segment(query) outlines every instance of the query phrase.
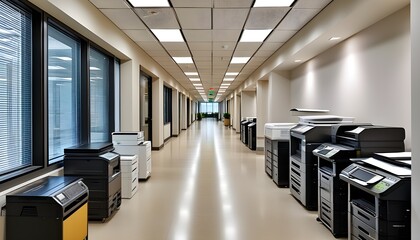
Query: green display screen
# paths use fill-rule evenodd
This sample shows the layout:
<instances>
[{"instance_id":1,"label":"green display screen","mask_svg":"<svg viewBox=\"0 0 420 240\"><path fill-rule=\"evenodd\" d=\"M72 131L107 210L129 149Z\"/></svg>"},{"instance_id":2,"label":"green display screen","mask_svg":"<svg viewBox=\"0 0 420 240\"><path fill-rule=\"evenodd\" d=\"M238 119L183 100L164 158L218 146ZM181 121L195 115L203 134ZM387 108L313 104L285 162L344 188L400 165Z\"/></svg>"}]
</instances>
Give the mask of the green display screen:
<instances>
[{"instance_id":1,"label":"green display screen","mask_svg":"<svg viewBox=\"0 0 420 240\"><path fill-rule=\"evenodd\" d=\"M381 181L382 182L378 182L376 185L375 184L373 188L379 191L385 191L383 190L387 189L388 186L387 185L385 182Z\"/></svg>"}]
</instances>

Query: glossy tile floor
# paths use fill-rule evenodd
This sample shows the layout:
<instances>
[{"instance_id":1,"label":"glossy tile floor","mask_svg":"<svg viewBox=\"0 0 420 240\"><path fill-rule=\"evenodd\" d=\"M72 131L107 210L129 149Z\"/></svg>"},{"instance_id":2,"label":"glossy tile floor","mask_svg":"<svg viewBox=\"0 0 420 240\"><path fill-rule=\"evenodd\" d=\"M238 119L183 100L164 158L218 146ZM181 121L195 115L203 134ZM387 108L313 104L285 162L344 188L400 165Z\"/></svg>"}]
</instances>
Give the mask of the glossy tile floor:
<instances>
[{"instance_id":1,"label":"glossy tile floor","mask_svg":"<svg viewBox=\"0 0 420 240\"><path fill-rule=\"evenodd\" d=\"M329 240L335 239L323 225L316 221L317 212L307 212L290 194L289 189L278 188L266 174L264 170L264 155L258 155L241 143L238 135L231 129L224 127L222 122L208 119L193 123L188 130L182 132L180 136L170 139L162 150L152 152L152 176L146 182L140 182L139 192L131 199L124 199L120 209L108 223L89 223L89 240L121 239L128 240L274 240Z\"/></svg>"}]
</instances>

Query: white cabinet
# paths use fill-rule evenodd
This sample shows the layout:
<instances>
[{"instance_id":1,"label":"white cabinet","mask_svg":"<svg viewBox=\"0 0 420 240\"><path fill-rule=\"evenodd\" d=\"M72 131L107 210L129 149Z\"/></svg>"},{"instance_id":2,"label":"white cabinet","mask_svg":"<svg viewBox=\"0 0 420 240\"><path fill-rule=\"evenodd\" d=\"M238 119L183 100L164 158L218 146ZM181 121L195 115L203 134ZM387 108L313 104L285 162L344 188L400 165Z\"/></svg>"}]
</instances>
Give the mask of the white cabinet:
<instances>
[{"instance_id":1,"label":"white cabinet","mask_svg":"<svg viewBox=\"0 0 420 240\"><path fill-rule=\"evenodd\" d=\"M121 155L120 159L121 165L121 170L122 182L121 180L122 188L122 198L131 198L137 192L138 188L138 156L136 155Z\"/></svg>"}]
</instances>

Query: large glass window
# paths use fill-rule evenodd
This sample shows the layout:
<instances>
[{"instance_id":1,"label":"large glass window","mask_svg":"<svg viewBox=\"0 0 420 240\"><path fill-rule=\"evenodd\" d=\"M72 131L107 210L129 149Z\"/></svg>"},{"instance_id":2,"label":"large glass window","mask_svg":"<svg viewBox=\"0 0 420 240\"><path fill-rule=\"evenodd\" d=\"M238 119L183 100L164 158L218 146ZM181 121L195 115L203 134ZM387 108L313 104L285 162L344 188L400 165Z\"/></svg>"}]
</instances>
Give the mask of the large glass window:
<instances>
[{"instance_id":1,"label":"large glass window","mask_svg":"<svg viewBox=\"0 0 420 240\"><path fill-rule=\"evenodd\" d=\"M109 95L109 78L110 68L109 57L98 51L91 49L90 52L90 124L91 129L90 132L91 142L105 142L110 140L109 107L110 96Z\"/></svg>"},{"instance_id":2,"label":"large glass window","mask_svg":"<svg viewBox=\"0 0 420 240\"><path fill-rule=\"evenodd\" d=\"M32 40L32 24L31 15L20 9L7 4L5 1L0 1L0 174L6 173L23 167L32 165L32 78L32 48L31 44Z\"/></svg>"},{"instance_id":3,"label":"large glass window","mask_svg":"<svg viewBox=\"0 0 420 240\"><path fill-rule=\"evenodd\" d=\"M219 107L218 103L211 103L205 102L201 102L200 105L200 113L218 113L219 111Z\"/></svg>"},{"instance_id":4,"label":"large glass window","mask_svg":"<svg viewBox=\"0 0 420 240\"><path fill-rule=\"evenodd\" d=\"M62 159L64 148L70 147L79 144L81 139L80 118L81 109L80 108L80 89L81 69L80 65L81 53L81 46L80 42L60 31L54 26L51 23L48 27L48 122L49 164Z\"/></svg>"}]
</instances>

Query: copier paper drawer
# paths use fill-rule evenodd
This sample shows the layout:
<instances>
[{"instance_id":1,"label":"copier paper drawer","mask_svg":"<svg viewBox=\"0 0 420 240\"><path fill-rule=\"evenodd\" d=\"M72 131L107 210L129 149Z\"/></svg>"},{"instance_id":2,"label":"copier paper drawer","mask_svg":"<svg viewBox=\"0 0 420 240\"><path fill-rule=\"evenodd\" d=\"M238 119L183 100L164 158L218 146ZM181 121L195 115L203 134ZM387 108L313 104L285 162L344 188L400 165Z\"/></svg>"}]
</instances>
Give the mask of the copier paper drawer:
<instances>
[{"instance_id":1,"label":"copier paper drawer","mask_svg":"<svg viewBox=\"0 0 420 240\"><path fill-rule=\"evenodd\" d=\"M352 218L352 234L361 239L372 239L372 240L376 239L376 235L375 230L360 220L354 216Z\"/></svg>"}]
</instances>

